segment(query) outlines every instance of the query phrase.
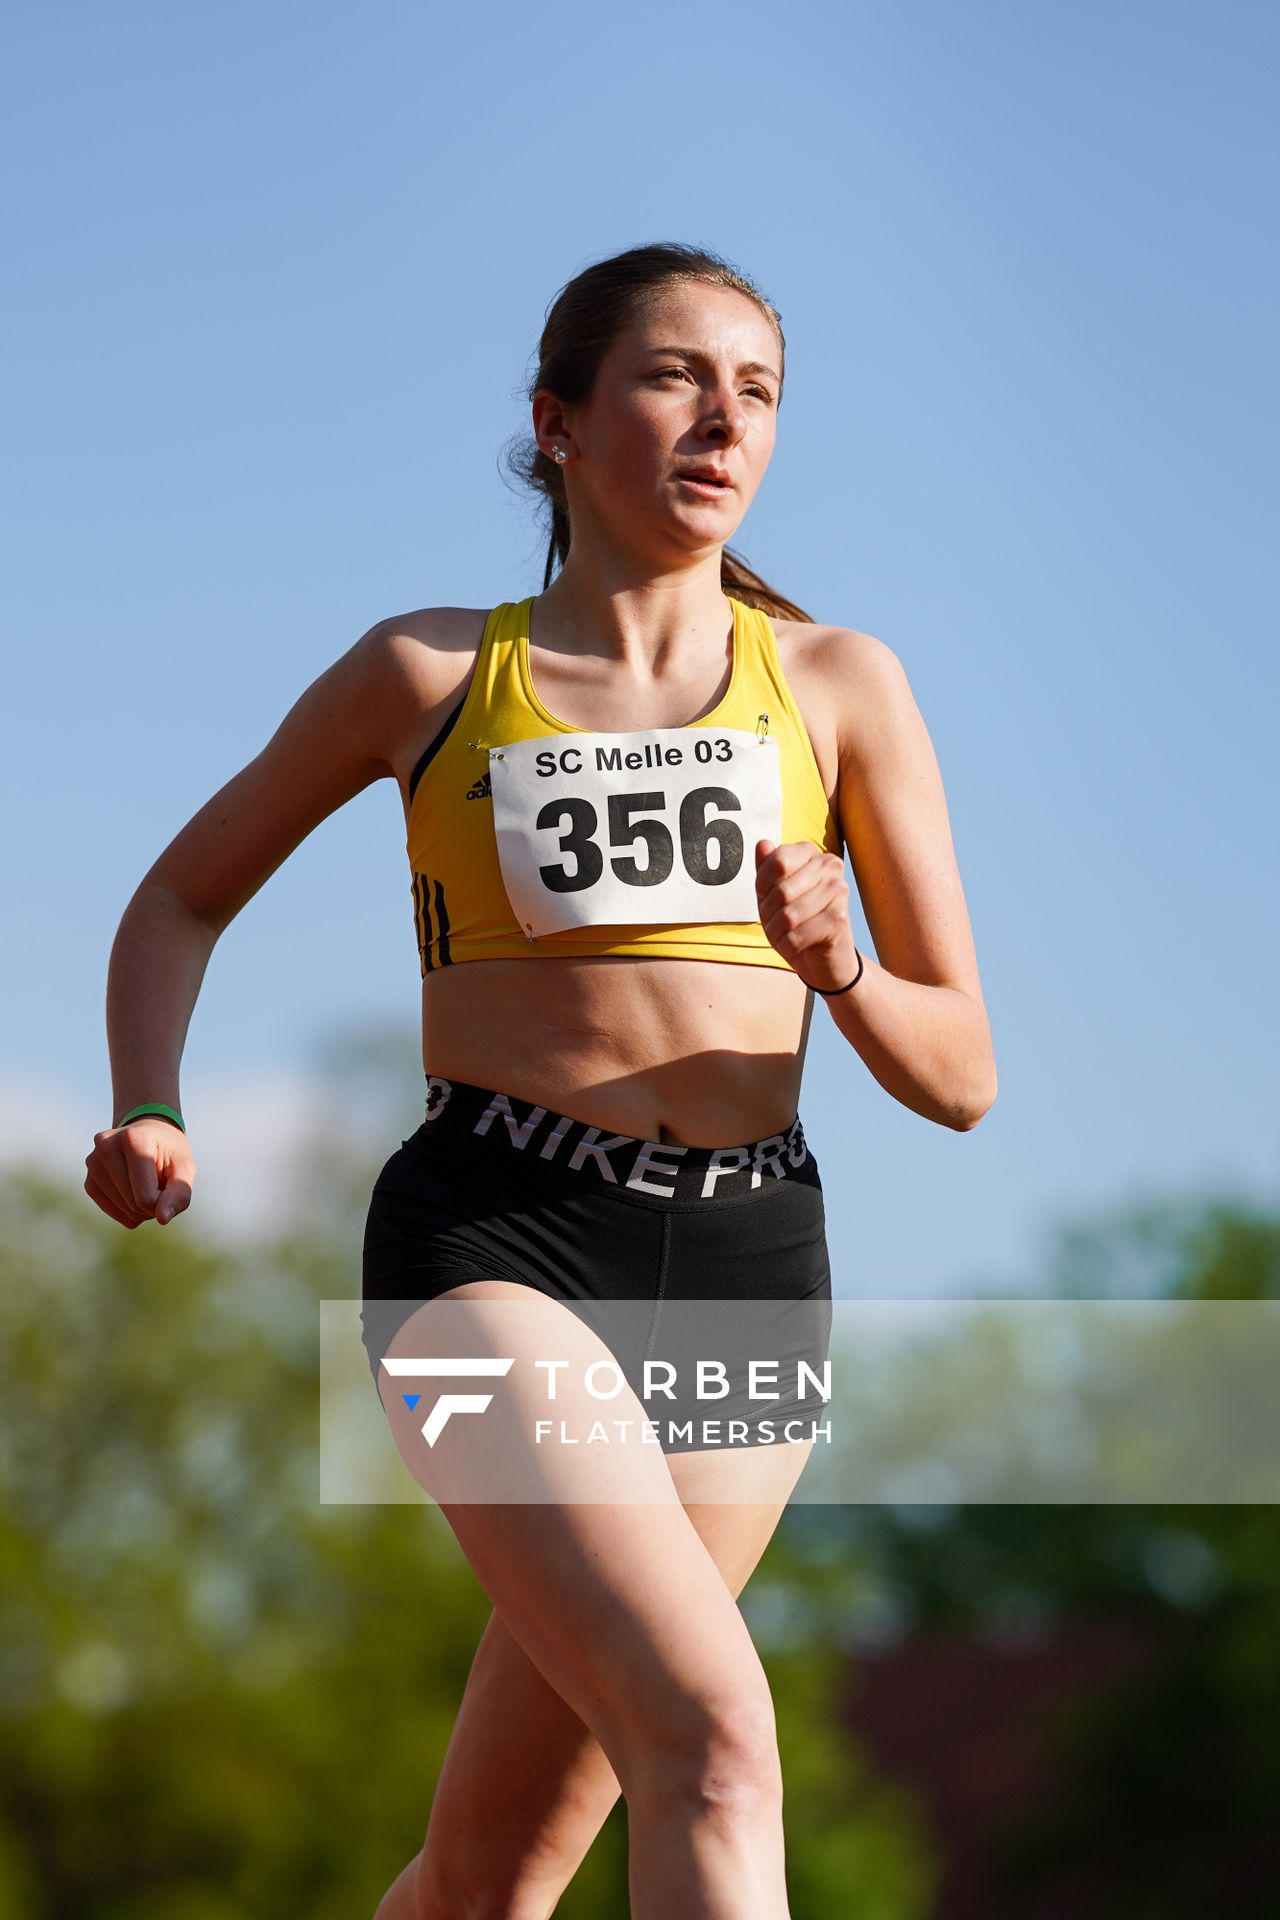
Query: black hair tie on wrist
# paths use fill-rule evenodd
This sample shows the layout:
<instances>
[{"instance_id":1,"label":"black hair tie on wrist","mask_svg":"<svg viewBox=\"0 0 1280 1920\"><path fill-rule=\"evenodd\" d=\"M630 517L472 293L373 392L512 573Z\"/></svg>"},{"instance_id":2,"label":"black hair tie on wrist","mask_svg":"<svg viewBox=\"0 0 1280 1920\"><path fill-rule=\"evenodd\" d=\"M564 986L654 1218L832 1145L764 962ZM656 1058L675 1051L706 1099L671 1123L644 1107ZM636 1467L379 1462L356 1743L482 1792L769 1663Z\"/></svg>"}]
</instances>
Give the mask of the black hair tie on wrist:
<instances>
[{"instance_id":1,"label":"black hair tie on wrist","mask_svg":"<svg viewBox=\"0 0 1280 1920\"><path fill-rule=\"evenodd\" d=\"M826 990L815 987L811 989L825 997L834 997L849 991L861 979L864 968L864 960L858 949L854 948L858 958L858 969L853 979L843 988L831 990Z\"/></svg>"}]
</instances>

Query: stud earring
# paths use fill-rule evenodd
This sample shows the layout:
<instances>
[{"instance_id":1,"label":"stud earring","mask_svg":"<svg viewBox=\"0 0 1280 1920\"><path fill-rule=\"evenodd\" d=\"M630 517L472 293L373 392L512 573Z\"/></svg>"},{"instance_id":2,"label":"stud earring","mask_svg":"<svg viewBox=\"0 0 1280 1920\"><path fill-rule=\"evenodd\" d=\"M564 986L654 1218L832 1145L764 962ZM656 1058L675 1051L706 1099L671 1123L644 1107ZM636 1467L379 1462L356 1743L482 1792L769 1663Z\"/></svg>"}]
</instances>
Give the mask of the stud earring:
<instances>
[{"instance_id":1,"label":"stud earring","mask_svg":"<svg viewBox=\"0 0 1280 1920\"><path fill-rule=\"evenodd\" d=\"M553 447L552 452L553 457L557 462L562 464L567 459L567 455L564 450L558 447Z\"/></svg>"}]
</instances>

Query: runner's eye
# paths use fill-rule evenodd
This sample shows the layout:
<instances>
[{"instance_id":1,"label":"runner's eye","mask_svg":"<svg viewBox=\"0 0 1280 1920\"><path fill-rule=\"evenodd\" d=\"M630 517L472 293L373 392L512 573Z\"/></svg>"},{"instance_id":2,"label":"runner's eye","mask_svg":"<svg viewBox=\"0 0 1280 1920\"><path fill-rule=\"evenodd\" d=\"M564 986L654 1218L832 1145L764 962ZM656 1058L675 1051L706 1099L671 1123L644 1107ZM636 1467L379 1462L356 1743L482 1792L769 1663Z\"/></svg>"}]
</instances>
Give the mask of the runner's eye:
<instances>
[{"instance_id":1,"label":"runner's eye","mask_svg":"<svg viewBox=\"0 0 1280 1920\"><path fill-rule=\"evenodd\" d=\"M673 373L683 377L689 377L686 369L675 367L670 367L656 371L652 377L663 378ZM767 404L772 404L772 396L769 391L758 385L752 385L746 390L758 395Z\"/></svg>"}]
</instances>

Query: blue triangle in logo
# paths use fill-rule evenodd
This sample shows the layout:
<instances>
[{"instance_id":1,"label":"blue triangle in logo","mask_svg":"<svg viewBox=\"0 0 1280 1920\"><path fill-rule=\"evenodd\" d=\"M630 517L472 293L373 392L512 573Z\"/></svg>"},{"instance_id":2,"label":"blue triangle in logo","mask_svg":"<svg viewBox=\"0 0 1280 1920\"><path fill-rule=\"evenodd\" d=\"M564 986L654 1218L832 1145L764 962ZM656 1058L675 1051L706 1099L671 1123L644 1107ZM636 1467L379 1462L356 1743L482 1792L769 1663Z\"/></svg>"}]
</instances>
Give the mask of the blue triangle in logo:
<instances>
[{"instance_id":1,"label":"blue triangle in logo","mask_svg":"<svg viewBox=\"0 0 1280 1920\"><path fill-rule=\"evenodd\" d=\"M415 1408L421 1396L417 1393L405 1393L401 1396L407 1406L411 1411Z\"/></svg>"}]
</instances>

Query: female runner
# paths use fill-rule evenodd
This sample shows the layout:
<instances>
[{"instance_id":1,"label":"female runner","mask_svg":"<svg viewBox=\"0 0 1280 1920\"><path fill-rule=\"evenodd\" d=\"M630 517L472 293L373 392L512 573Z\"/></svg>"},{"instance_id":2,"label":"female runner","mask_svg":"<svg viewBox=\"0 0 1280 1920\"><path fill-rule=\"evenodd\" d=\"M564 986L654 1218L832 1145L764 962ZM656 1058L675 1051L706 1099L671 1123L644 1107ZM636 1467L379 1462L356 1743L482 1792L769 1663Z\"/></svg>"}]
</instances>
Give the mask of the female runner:
<instances>
[{"instance_id":1,"label":"female runner","mask_svg":"<svg viewBox=\"0 0 1280 1920\"><path fill-rule=\"evenodd\" d=\"M996 1096L991 1040L937 760L897 656L870 634L812 622L728 551L773 451L784 370L780 317L750 280L700 248L652 244L588 267L549 309L530 395L535 439L521 471L552 505L544 592L488 611L434 606L378 623L305 691L265 748L193 818L155 863L126 911L111 957L107 1013L117 1124L95 1136L85 1190L122 1225L170 1219L189 1204L196 1170L177 1106L181 1049L211 949L233 917L316 824L378 778L395 777L405 806L423 994L424 1121L379 1173L366 1225L363 1327L369 1362L401 1456L440 1505L493 1605L463 1696L421 1847L378 1905L377 1920L546 1920L621 1791L628 1807L630 1901L636 1920L787 1920L780 1771L769 1685L737 1604L814 1445L794 1421L726 1449L699 1424L718 1404L653 1408L627 1383L625 1405L662 1443L538 1453L536 1498L466 1498L479 1432L495 1461L532 1462L533 1388L518 1383L551 1338L575 1361L605 1350L579 1315L600 1303L640 1302L650 1343L677 1301L717 1301L726 1330L745 1301L811 1309L830 1301L820 1183L796 1113L814 992L824 996L840 1033L887 1092L917 1113L957 1131L974 1127ZM510 1370L480 1422L456 1417L425 1444L424 1407L386 1363L435 1353L501 1354ZM557 1424L600 1417L573 1364L556 1403ZM842 861L846 845L878 962L855 947Z\"/></svg>"}]
</instances>

